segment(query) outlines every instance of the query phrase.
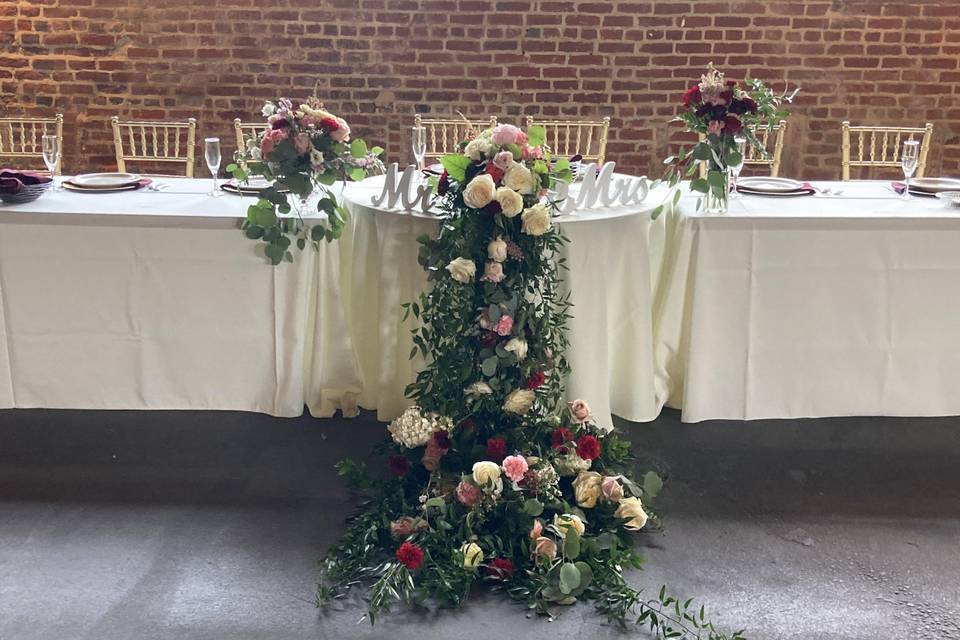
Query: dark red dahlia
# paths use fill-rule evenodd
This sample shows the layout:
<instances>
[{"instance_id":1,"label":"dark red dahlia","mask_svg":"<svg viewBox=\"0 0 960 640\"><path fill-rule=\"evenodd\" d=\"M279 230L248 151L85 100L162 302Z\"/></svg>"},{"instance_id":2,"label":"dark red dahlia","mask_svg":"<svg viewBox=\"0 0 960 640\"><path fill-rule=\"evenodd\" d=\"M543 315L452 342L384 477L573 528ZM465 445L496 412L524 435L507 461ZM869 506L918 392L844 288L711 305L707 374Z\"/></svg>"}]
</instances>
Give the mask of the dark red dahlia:
<instances>
[{"instance_id":1,"label":"dark red dahlia","mask_svg":"<svg viewBox=\"0 0 960 640\"><path fill-rule=\"evenodd\" d=\"M683 96L682 101L684 107L688 108L701 102L702 98L700 89L697 84L686 91Z\"/></svg>"},{"instance_id":2,"label":"dark red dahlia","mask_svg":"<svg viewBox=\"0 0 960 640\"><path fill-rule=\"evenodd\" d=\"M449 179L449 175L445 169L439 178L437 190L438 195L445 195L449 189L450 184Z\"/></svg>"},{"instance_id":3,"label":"dark red dahlia","mask_svg":"<svg viewBox=\"0 0 960 640\"><path fill-rule=\"evenodd\" d=\"M561 427L554 430L551 435L551 447L556 450L565 450L564 444L573 440L573 434L568 428Z\"/></svg>"},{"instance_id":4,"label":"dark red dahlia","mask_svg":"<svg viewBox=\"0 0 960 640\"><path fill-rule=\"evenodd\" d=\"M600 442L595 436L589 435L584 435L577 439L576 445L577 449L577 453L582 459L589 460L594 460L600 456L601 448Z\"/></svg>"},{"instance_id":5,"label":"dark red dahlia","mask_svg":"<svg viewBox=\"0 0 960 640\"><path fill-rule=\"evenodd\" d=\"M410 471L410 463L407 457L402 455L393 455L389 457L388 464L388 468L393 475L397 477L403 477Z\"/></svg>"},{"instance_id":6,"label":"dark red dahlia","mask_svg":"<svg viewBox=\"0 0 960 640\"><path fill-rule=\"evenodd\" d=\"M525 386L529 389L533 390L538 388L544 384L546 377L544 371L538 371L530 375Z\"/></svg>"},{"instance_id":7,"label":"dark red dahlia","mask_svg":"<svg viewBox=\"0 0 960 640\"><path fill-rule=\"evenodd\" d=\"M486 454L492 461L501 462L506 456L507 444L504 438L488 438L486 445Z\"/></svg>"},{"instance_id":8,"label":"dark red dahlia","mask_svg":"<svg viewBox=\"0 0 960 640\"><path fill-rule=\"evenodd\" d=\"M497 579L503 581L509 581L513 577L514 567L512 561L507 558L496 558L487 565L488 574Z\"/></svg>"},{"instance_id":9,"label":"dark red dahlia","mask_svg":"<svg viewBox=\"0 0 960 640\"><path fill-rule=\"evenodd\" d=\"M424 551L417 545L409 542L405 542L396 550L396 558L408 569L412 571L417 569L422 565L424 558Z\"/></svg>"}]
</instances>

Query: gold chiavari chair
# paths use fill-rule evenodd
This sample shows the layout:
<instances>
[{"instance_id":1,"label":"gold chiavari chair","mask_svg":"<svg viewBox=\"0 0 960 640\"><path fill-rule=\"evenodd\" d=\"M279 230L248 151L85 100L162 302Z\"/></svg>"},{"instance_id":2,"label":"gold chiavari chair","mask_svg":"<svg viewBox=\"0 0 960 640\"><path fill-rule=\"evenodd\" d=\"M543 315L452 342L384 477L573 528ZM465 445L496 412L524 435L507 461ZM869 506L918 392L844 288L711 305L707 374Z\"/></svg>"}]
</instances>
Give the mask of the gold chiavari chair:
<instances>
[{"instance_id":1,"label":"gold chiavari chair","mask_svg":"<svg viewBox=\"0 0 960 640\"><path fill-rule=\"evenodd\" d=\"M473 137L480 132L497 125L497 116L492 116L487 120L470 120L464 117L456 118L423 118L421 114L415 114L414 121L414 127L422 127L426 129L426 149L425 158L437 160L445 155L458 152L457 146L460 142Z\"/></svg>"},{"instance_id":2,"label":"gold chiavari chair","mask_svg":"<svg viewBox=\"0 0 960 640\"><path fill-rule=\"evenodd\" d=\"M123 121L116 116L111 118L118 171L122 172L126 171L126 161L153 163L174 163L185 165L185 177L193 177L194 169L196 121L193 117L184 122L146 121Z\"/></svg>"},{"instance_id":3,"label":"gold chiavari chair","mask_svg":"<svg viewBox=\"0 0 960 640\"><path fill-rule=\"evenodd\" d=\"M245 150L247 145L247 141L251 138L257 138L264 130L266 126L264 122L255 124L242 122L238 117L234 121L234 127L236 139L236 147L237 151L241 152Z\"/></svg>"},{"instance_id":4,"label":"gold chiavari chair","mask_svg":"<svg viewBox=\"0 0 960 640\"><path fill-rule=\"evenodd\" d=\"M531 116L527 116L526 121L527 128L536 125L543 126L546 131L546 144L554 155L562 157L570 157L581 154L583 163L595 162L600 165L604 163L610 123L610 117L605 117L601 120L536 120Z\"/></svg>"},{"instance_id":5,"label":"gold chiavari chair","mask_svg":"<svg viewBox=\"0 0 960 640\"><path fill-rule=\"evenodd\" d=\"M769 167L769 176L774 177L779 176L787 124L786 120L781 120L776 124L769 126L757 127L755 134L766 153L747 143L744 163L744 167ZM705 162L700 162L700 178L706 178L707 170ZM771 150L770 141L773 137L773 147ZM706 136L700 135L701 142Z\"/></svg>"},{"instance_id":6,"label":"gold chiavari chair","mask_svg":"<svg viewBox=\"0 0 960 640\"><path fill-rule=\"evenodd\" d=\"M30 118L10 117L0 118L0 158L20 158L39 159L39 166L44 166L43 157L42 136L52 133L57 136L60 155L53 174L59 176L61 171L63 152L63 114L57 114L51 118Z\"/></svg>"},{"instance_id":7,"label":"gold chiavari chair","mask_svg":"<svg viewBox=\"0 0 960 640\"><path fill-rule=\"evenodd\" d=\"M902 146L903 141L920 139L918 162L915 177L924 177L927 158L933 131L933 123L928 123L923 127L851 126L849 121L843 121L842 126L842 181L850 180L850 167L900 167ZM856 157L852 158L852 138L856 138Z\"/></svg>"}]
</instances>

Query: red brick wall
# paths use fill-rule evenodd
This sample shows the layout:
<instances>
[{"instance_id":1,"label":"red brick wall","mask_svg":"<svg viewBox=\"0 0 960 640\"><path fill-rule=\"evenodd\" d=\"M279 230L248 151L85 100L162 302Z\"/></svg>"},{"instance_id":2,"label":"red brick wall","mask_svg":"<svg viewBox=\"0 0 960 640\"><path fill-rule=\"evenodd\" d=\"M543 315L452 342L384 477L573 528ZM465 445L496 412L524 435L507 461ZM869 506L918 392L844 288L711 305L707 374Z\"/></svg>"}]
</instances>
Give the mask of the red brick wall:
<instances>
[{"instance_id":1,"label":"red brick wall","mask_svg":"<svg viewBox=\"0 0 960 640\"><path fill-rule=\"evenodd\" d=\"M66 171L113 166L107 120L114 114L143 118L199 118L199 136L216 135L230 141L233 117L256 118L261 100L279 95L306 97L320 79L321 97L367 140L385 145L392 159L409 160L407 132L414 112L496 115L518 123L523 115L613 117L608 156L635 172L655 172L671 141L670 118L683 91L712 60L732 77L757 76L777 86L801 84L802 92L794 107L784 164L784 174L808 177L838 177L840 121L909 125L936 124L929 173L960 175L960 3L956 0L795 0L791 1L625 0L221 0L0 0L0 115L65 113Z\"/></svg>"}]
</instances>

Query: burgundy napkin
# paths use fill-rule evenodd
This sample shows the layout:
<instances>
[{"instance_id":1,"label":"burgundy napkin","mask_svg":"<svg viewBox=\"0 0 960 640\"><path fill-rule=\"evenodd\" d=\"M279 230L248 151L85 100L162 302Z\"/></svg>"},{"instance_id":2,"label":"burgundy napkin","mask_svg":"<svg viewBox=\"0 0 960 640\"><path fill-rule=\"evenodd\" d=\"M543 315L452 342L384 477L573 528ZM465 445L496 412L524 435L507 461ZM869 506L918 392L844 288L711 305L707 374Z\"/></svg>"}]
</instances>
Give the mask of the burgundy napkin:
<instances>
[{"instance_id":1,"label":"burgundy napkin","mask_svg":"<svg viewBox=\"0 0 960 640\"><path fill-rule=\"evenodd\" d=\"M906 183L897 181L892 181L891 186L895 192L901 195L903 194L907 187Z\"/></svg>"},{"instance_id":2,"label":"burgundy napkin","mask_svg":"<svg viewBox=\"0 0 960 640\"><path fill-rule=\"evenodd\" d=\"M34 172L26 171L21 171L5 168L0 170L0 192L7 193L17 193L25 186L30 186L50 183L52 178Z\"/></svg>"}]
</instances>

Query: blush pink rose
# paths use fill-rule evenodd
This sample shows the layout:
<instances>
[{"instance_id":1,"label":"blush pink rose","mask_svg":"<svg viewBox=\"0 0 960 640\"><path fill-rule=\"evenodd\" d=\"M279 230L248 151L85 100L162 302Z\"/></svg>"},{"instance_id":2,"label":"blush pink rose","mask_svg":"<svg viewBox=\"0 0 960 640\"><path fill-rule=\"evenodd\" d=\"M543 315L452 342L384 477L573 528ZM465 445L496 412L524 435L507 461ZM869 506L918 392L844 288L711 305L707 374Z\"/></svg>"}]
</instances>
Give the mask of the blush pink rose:
<instances>
[{"instance_id":1,"label":"blush pink rose","mask_svg":"<svg viewBox=\"0 0 960 640\"><path fill-rule=\"evenodd\" d=\"M505 458L502 464L502 467L506 476L515 482L521 481L529 467L524 457L517 455L513 455Z\"/></svg>"},{"instance_id":2,"label":"blush pink rose","mask_svg":"<svg viewBox=\"0 0 960 640\"><path fill-rule=\"evenodd\" d=\"M501 151L495 155L493 161L494 165L503 170L506 170L511 165L514 160L513 153L509 151Z\"/></svg>"},{"instance_id":3,"label":"blush pink rose","mask_svg":"<svg viewBox=\"0 0 960 640\"><path fill-rule=\"evenodd\" d=\"M482 281L486 281L496 283L503 281L506 277L503 271L503 266L501 263L494 261L488 261L485 265L485 269L484 274L481 278Z\"/></svg>"},{"instance_id":4,"label":"blush pink rose","mask_svg":"<svg viewBox=\"0 0 960 640\"><path fill-rule=\"evenodd\" d=\"M336 120L339 128L329 133L332 139L338 142L345 142L349 140L350 133L351 131L349 125L341 118L337 117Z\"/></svg>"},{"instance_id":5,"label":"blush pink rose","mask_svg":"<svg viewBox=\"0 0 960 640\"><path fill-rule=\"evenodd\" d=\"M513 144L517 142L517 138L522 132L516 126L508 124L500 124L493 130L492 141L494 144L501 145Z\"/></svg>"},{"instance_id":6,"label":"blush pink rose","mask_svg":"<svg viewBox=\"0 0 960 640\"><path fill-rule=\"evenodd\" d=\"M513 325L513 318L504 314L499 320L496 326L495 330L497 334L501 336L505 336L509 335L512 329Z\"/></svg>"},{"instance_id":7,"label":"blush pink rose","mask_svg":"<svg viewBox=\"0 0 960 640\"><path fill-rule=\"evenodd\" d=\"M456 489L456 494L459 501L466 507L472 507L479 501L482 495L480 488L470 483L461 480Z\"/></svg>"},{"instance_id":8,"label":"blush pink rose","mask_svg":"<svg viewBox=\"0 0 960 640\"><path fill-rule=\"evenodd\" d=\"M294 139L294 145L298 153L303 154L307 153L311 146L311 142L309 136L305 133L299 133Z\"/></svg>"},{"instance_id":9,"label":"blush pink rose","mask_svg":"<svg viewBox=\"0 0 960 640\"><path fill-rule=\"evenodd\" d=\"M272 151L276 145L287 137L289 132L288 128L283 128L279 129L271 129L265 133L261 142L261 153L263 157L268 156Z\"/></svg>"},{"instance_id":10,"label":"blush pink rose","mask_svg":"<svg viewBox=\"0 0 960 640\"><path fill-rule=\"evenodd\" d=\"M538 538L542 535L543 529L543 525L540 519L535 519L531 530L529 534L530 539L534 540Z\"/></svg>"},{"instance_id":11,"label":"blush pink rose","mask_svg":"<svg viewBox=\"0 0 960 640\"><path fill-rule=\"evenodd\" d=\"M585 421L590 417L591 411L589 405L583 399L577 399L570 403L569 406L574 421L581 423Z\"/></svg>"}]
</instances>

